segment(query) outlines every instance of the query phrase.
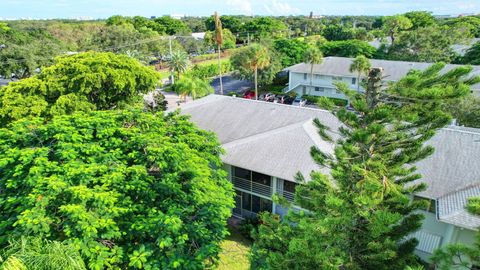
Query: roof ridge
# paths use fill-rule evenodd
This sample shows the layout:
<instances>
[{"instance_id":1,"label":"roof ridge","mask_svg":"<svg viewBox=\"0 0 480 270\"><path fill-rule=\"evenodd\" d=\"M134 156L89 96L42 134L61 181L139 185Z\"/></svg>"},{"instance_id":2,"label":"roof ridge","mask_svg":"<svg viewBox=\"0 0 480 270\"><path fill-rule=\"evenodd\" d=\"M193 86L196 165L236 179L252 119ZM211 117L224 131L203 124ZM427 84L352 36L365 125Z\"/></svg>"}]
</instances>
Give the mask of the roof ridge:
<instances>
[{"instance_id":1,"label":"roof ridge","mask_svg":"<svg viewBox=\"0 0 480 270\"><path fill-rule=\"evenodd\" d=\"M243 143L243 141L246 141L255 137L265 136L266 135L276 133L283 129L288 130L289 128L293 128L295 126L303 126L303 124L310 120L302 120L304 121L296 122L291 124L287 124L283 126L277 128L262 132L257 133L244 137L225 143L222 146L224 147L231 144Z\"/></svg>"}]
</instances>

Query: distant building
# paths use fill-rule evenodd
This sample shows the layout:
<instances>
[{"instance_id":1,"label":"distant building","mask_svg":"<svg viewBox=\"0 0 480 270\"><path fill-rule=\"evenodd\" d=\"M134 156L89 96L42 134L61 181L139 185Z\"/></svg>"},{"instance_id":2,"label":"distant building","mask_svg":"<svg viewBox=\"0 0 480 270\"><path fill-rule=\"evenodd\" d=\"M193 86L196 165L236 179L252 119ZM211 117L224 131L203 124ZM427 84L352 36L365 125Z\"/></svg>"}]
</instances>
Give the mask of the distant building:
<instances>
[{"instance_id":1,"label":"distant building","mask_svg":"<svg viewBox=\"0 0 480 270\"><path fill-rule=\"evenodd\" d=\"M349 68L354 58L334 57L326 57L322 63L314 65L313 70L313 78L311 78L311 65L302 63L286 68L289 73L289 80L288 87L283 91L288 92L294 92L299 96L305 95L322 96L347 100L347 97L333 86L335 82L345 82L352 90L357 90L359 84L356 72L350 72ZM370 59L372 67L376 67L383 68L384 83L397 81L405 76L411 69L424 70L431 66L432 63L397 61ZM480 83L472 85L472 93L480 96ZM446 72L461 65L448 64L442 72ZM472 75L480 75L480 66L473 66ZM365 91L361 86L359 91Z\"/></svg>"}]
</instances>

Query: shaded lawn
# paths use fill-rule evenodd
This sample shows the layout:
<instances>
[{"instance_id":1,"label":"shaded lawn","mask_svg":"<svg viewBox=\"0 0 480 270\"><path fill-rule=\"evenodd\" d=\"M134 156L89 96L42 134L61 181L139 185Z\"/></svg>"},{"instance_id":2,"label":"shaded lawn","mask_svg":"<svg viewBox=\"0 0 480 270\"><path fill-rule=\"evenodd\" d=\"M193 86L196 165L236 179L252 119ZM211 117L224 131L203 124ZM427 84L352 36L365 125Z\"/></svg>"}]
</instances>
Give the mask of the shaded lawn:
<instances>
[{"instance_id":1,"label":"shaded lawn","mask_svg":"<svg viewBox=\"0 0 480 270\"><path fill-rule=\"evenodd\" d=\"M221 243L222 251L220 254L220 261L218 266L215 270L248 270L250 265L248 256L250 251L251 243L248 239L244 238L238 231L238 230L230 226L229 227L230 235Z\"/></svg>"}]
</instances>

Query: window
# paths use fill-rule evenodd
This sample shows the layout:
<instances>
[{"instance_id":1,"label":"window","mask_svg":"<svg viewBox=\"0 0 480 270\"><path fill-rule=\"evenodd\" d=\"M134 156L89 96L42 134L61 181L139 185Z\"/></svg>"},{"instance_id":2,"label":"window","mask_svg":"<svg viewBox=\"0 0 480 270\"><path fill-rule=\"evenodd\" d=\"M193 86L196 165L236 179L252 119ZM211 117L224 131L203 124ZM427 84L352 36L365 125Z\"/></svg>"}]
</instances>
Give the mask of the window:
<instances>
[{"instance_id":1,"label":"window","mask_svg":"<svg viewBox=\"0 0 480 270\"><path fill-rule=\"evenodd\" d=\"M304 73L304 80L307 80L307 73Z\"/></svg>"},{"instance_id":2,"label":"window","mask_svg":"<svg viewBox=\"0 0 480 270\"><path fill-rule=\"evenodd\" d=\"M315 91L320 91L320 87L315 87Z\"/></svg>"},{"instance_id":3,"label":"window","mask_svg":"<svg viewBox=\"0 0 480 270\"><path fill-rule=\"evenodd\" d=\"M241 196L237 195L237 197L241 197L241 200L235 201L240 205L236 205L236 209L237 213L240 208L242 208L241 209L256 213L263 212L265 211L272 212L273 207L272 206L272 201L244 192L240 192ZM241 210L240 213L241 215Z\"/></svg>"},{"instance_id":4,"label":"window","mask_svg":"<svg viewBox=\"0 0 480 270\"><path fill-rule=\"evenodd\" d=\"M236 167L234 167L234 176L240 178L250 180L251 178L251 171L244 169Z\"/></svg>"},{"instance_id":5,"label":"window","mask_svg":"<svg viewBox=\"0 0 480 270\"><path fill-rule=\"evenodd\" d=\"M252 181L258 183L269 186L271 185L271 177L267 175L255 172L252 172Z\"/></svg>"},{"instance_id":6,"label":"window","mask_svg":"<svg viewBox=\"0 0 480 270\"><path fill-rule=\"evenodd\" d=\"M244 192L242 192L242 209L249 211L251 211L251 206L252 198L251 200L252 195L248 193Z\"/></svg>"},{"instance_id":7,"label":"window","mask_svg":"<svg viewBox=\"0 0 480 270\"><path fill-rule=\"evenodd\" d=\"M288 192L295 193L296 186L299 184L290 181L284 180L283 189Z\"/></svg>"},{"instance_id":8,"label":"window","mask_svg":"<svg viewBox=\"0 0 480 270\"><path fill-rule=\"evenodd\" d=\"M338 94L340 94L342 92L338 89L337 89L334 91Z\"/></svg>"},{"instance_id":9,"label":"window","mask_svg":"<svg viewBox=\"0 0 480 270\"><path fill-rule=\"evenodd\" d=\"M342 77L334 76L333 75L332 80L337 81L341 81L342 79Z\"/></svg>"},{"instance_id":10,"label":"window","mask_svg":"<svg viewBox=\"0 0 480 270\"><path fill-rule=\"evenodd\" d=\"M351 83L353 85L357 84L356 83L356 78L352 78Z\"/></svg>"}]
</instances>

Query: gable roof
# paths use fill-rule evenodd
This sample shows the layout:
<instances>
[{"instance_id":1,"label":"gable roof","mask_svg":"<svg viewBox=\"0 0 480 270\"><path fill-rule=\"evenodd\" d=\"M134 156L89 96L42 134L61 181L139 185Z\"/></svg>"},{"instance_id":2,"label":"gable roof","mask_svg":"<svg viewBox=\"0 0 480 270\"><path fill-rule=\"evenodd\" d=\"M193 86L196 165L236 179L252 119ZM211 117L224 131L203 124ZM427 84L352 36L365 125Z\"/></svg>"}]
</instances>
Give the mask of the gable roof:
<instances>
[{"instance_id":1,"label":"gable roof","mask_svg":"<svg viewBox=\"0 0 480 270\"><path fill-rule=\"evenodd\" d=\"M383 73L386 81L397 81L404 77L411 69L424 70L434 64L430 63L418 62L396 61L386 60L370 59L371 67L379 67L383 68ZM325 57L321 64L314 64L313 73L317 74L334 76L357 77L357 73L349 71L353 58L338 57L329 57ZM310 73L310 64L301 63L287 68L285 69L296 73ZM447 64L441 72L446 72L455 68L462 66L462 65ZM480 75L480 66L473 66L472 76ZM472 89L476 90L480 90L480 83L472 86Z\"/></svg>"},{"instance_id":2,"label":"gable roof","mask_svg":"<svg viewBox=\"0 0 480 270\"><path fill-rule=\"evenodd\" d=\"M427 184L427 189L418 195L432 199L437 199L453 192L459 191L472 186L480 185L480 129L451 126L439 130L426 144L432 146L436 149L432 155L416 163L418 173L422 174L422 179L417 180L417 183L421 181Z\"/></svg>"},{"instance_id":3,"label":"gable roof","mask_svg":"<svg viewBox=\"0 0 480 270\"><path fill-rule=\"evenodd\" d=\"M191 120L201 128L216 133L226 152L221 158L227 164L252 170L269 175L293 181L296 173L301 172L308 181L311 170L320 170L310 156L310 146L316 146L327 153L333 153L334 144L324 141L318 134L312 120L316 118L332 130L326 132L335 140L339 138L338 129L342 124L335 116L328 111L238 98L215 95L211 95L201 99L182 105L181 110L182 114L187 114L191 116ZM327 169L322 169L323 172L328 173Z\"/></svg>"},{"instance_id":4,"label":"gable roof","mask_svg":"<svg viewBox=\"0 0 480 270\"><path fill-rule=\"evenodd\" d=\"M333 154L334 144L323 140L318 134L312 120L317 118L331 130L327 132L335 142L340 136L337 131L343 124L329 111L223 96L211 95L201 99L181 105L181 113L190 115L193 122L203 129L216 133L226 152L221 158L225 163L269 175L293 181L297 172L301 172L308 182L311 171L320 171L328 175L329 169L318 166L310 156L310 147L315 146L327 153ZM422 178L413 183L425 182L428 188L417 195L437 200L438 220L468 229L480 228L480 218L469 214L465 209L469 197L480 196L480 129L450 126L441 129L426 143L436 148L433 154L415 165Z\"/></svg>"},{"instance_id":5,"label":"gable roof","mask_svg":"<svg viewBox=\"0 0 480 270\"><path fill-rule=\"evenodd\" d=\"M480 217L476 215L470 214L465 208L468 202L468 198L476 197L480 197L480 185L476 185L465 189L453 192L442 197L438 199L438 209L437 214L440 221L458 226L472 230L477 230L480 226Z\"/></svg>"}]
</instances>

